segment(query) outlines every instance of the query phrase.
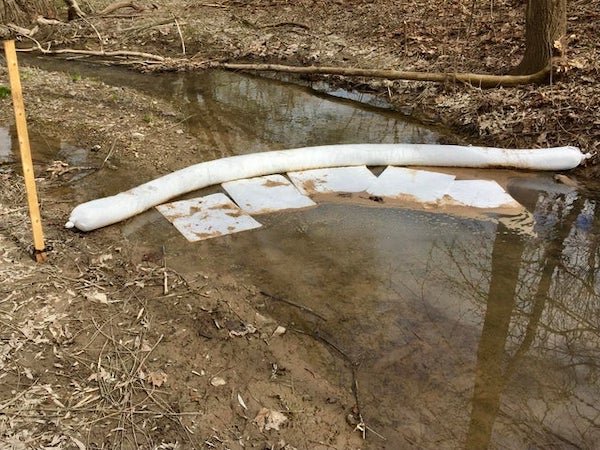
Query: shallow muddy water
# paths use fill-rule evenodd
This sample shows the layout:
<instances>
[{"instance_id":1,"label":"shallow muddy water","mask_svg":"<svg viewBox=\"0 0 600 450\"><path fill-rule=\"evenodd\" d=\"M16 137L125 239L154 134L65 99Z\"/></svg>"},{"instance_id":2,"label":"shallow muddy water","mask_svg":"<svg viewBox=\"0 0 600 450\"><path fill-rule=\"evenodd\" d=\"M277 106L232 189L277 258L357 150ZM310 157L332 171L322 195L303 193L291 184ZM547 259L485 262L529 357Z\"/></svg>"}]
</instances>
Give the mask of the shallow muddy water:
<instances>
[{"instance_id":1,"label":"shallow muddy water","mask_svg":"<svg viewBox=\"0 0 600 450\"><path fill-rule=\"evenodd\" d=\"M176 110L184 116L181 126L196 136L201 142L210 144L212 150L198 156L206 159L267 150L341 143L375 143L410 142L435 143L446 132L440 127L426 127L392 111L354 102L348 99L361 99L381 106L385 102L374 97L336 89L330 92L336 96L324 95L311 88L258 77L221 71L204 72L199 74L174 74L146 75L114 68L49 59L24 58L27 63L44 69L65 71L76 77L92 77L114 86L129 86L151 95L173 101ZM317 84L314 89L327 90L326 85Z\"/></svg>"},{"instance_id":2,"label":"shallow muddy water","mask_svg":"<svg viewBox=\"0 0 600 450\"><path fill-rule=\"evenodd\" d=\"M500 172L511 194L531 212L536 221L529 233L521 233L503 223L385 206L367 207L345 202L323 204L311 209L260 216L261 229L190 244L154 210L119 225L125 238L143 246L166 249L169 267L192 277L209 267L234 274L242 282L311 309L301 309L265 296L264 308L290 330L297 329L319 337L314 345L330 345L330 379L350 389L353 383L350 364L354 365L362 414L370 429L365 448L598 448L600 444L600 301L598 290L600 227L600 203L591 190L577 191L554 183L550 175L530 173L519 177ZM201 141L213 143L214 152L205 158L271 149L344 142L437 142L436 130L405 122L400 115L316 95L305 89L256 78L221 72L197 76L148 77L113 71L93 73L109 83L124 83L174 98L190 117L185 126ZM108 188L91 176L73 183L76 189L100 192ZM9 158L6 133L0 133L0 158ZM68 157L77 157L72 148Z\"/></svg>"},{"instance_id":3,"label":"shallow muddy water","mask_svg":"<svg viewBox=\"0 0 600 450\"><path fill-rule=\"evenodd\" d=\"M502 224L401 209L371 208L347 204L325 204L310 210L285 212L259 217L265 228L191 245L154 212L155 223L137 228L129 238L166 247L170 266L190 275L208 266L232 273L266 292L312 309L314 314L265 297L266 309L288 328L316 334L343 351L356 366L362 412L368 425L386 438L385 442L371 433L367 448L596 448L600 440L598 366L600 352L599 301L597 290L599 228L597 199L590 200L555 185L550 177L519 178L509 185L514 196L528 206L536 219L535 236L518 234ZM351 372L343 357L332 350L330 377L340 383L352 386Z\"/></svg>"}]
</instances>

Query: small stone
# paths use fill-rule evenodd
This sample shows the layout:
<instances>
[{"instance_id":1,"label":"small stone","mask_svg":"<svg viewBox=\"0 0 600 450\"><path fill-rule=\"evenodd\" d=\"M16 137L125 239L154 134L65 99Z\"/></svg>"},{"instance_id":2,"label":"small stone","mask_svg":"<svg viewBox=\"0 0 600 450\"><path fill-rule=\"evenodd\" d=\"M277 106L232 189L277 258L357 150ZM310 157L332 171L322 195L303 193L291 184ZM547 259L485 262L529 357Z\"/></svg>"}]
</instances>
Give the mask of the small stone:
<instances>
[{"instance_id":1,"label":"small stone","mask_svg":"<svg viewBox=\"0 0 600 450\"><path fill-rule=\"evenodd\" d=\"M279 336L283 335L286 331L286 328L282 326L278 326L273 333L273 336Z\"/></svg>"},{"instance_id":2,"label":"small stone","mask_svg":"<svg viewBox=\"0 0 600 450\"><path fill-rule=\"evenodd\" d=\"M359 420L356 418L354 414L350 413L346 415L346 422L351 426L355 426L359 424Z\"/></svg>"},{"instance_id":3,"label":"small stone","mask_svg":"<svg viewBox=\"0 0 600 450\"><path fill-rule=\"evenodd\" d=\"M227 384L227 383L223 378L219 377L213 377L210 382L212 386L217 387L222 386Z\"/></svg>"}]
</instances>

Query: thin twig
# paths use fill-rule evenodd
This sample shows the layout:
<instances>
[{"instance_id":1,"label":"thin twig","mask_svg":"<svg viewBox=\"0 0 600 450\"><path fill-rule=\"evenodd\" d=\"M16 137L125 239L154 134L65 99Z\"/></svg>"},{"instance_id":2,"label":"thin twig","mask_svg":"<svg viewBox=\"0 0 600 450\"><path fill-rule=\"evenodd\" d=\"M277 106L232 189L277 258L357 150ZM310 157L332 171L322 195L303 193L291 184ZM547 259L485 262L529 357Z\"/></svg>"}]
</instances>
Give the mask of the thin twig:
<instances>
[{"instance_id":1,"label":"thin twig","mask_svg":"<svg viewBox=\"0 0 600 450\"><path fill-rule=\"evenodd\" d=\"M226 5L210 3L201 3L196 6L208 7L219 8L227 9L229 7Z\"/></svg>"},{"instance_id":2,"label":"thin twig","mask_svg":"<svg viewBox=\"0 0 600 450\"><path fill-rule=\"evenodd\" d=\"M117 140L117 137L115 137L112 144L110 149L104 160L100 167L100 169L102 169L108 161L112 154L115 148Z\"/></svg>"},{"instance_id":3,"label":"thin twig","mask_svg":"<svg viewBox=\"0 0 600 450\"><path fill-rule=\"evenodd\" d=\"M177 19L175 19L175 24L180 38L182 50L182 53L185 57L186 53L186 48L185 43L182 32L181 28Z\"/></svg>"},{"instance_id":4,"label":"thin twig","mask_svg":"<svg viewBox=\"0 0 600 450\"><path fill-rule=\"evenodd\" d=\"M163 293L165 296L169 294L168 283L167 265L166 262L166 252L164 244L162 247L163 271Z\"/></svg>"},{"instance_id":5,"label":"thin twig","mask_svg":"<svg viewBox=\"0 0 600 450\"><path fill-rule=\"evenodd\" d=\"M385 437L378 433L374 432L371 428L367 426L363 418L361 404L359 396L359 390L356 369L359 366L344 351L335 344L324 337L317 331L313 332L300 330L301 329L291 328L291 331L311 337L325 344L337 352L347 362L351 372L352 378L352 390L355 401L356 409L359 421L355 429L361 432L363 439L366 438L366 430L369 430L385 441Z\"/></svg>"},{"instance_id":6,"label":"thin twig","mask_svg":"<svg viewBox=\"0 0 600 450\"><path fill-rule=\"evenodd\" d=\"M91 21L84 17L81 17L85 22L89 24L94 31L98 38L100 46L100 51L104 52L104 42L102 37L97 29Z\"/></svg>"},{"instance_id":7,"label":"thin twig","mask_svg":"<svg viewBox=\"0 0 600 450\"><path fill-rule=\"evenodd\" d=\"M302 23L286 21L287 22L282 22L278 23L270 24L259 26L260 29L283 27L287 26L294 27L302 28L303 29L308 30L311 28L307 25Z\"/></svg>"},{"instance_id":8,"label":"thin twig","mask_svg":"<svg viewBox=\"0 0 600 450\"><path fill-rule=\"evenodd\" d=\"M32 385L27 387L27 388L9 400L2 404L0 404L0 411L4 412L7 407L14 403L26 394L28 393L31 388L32 387L37 383L37 379L36 381L34 381Z\"/></svg>"},{"instance_id":9,"label":"thin twig","mask_svg":"<svg viewBox=\"0 0 600 450\"><path fill-rule=\"evenodd\" d=\"M319 318L324 321L328 320L323 316L306 306L299 304L287 299L273 295L265 291L261 290L260 293L265 296L274 300L282 302L295 307L311 314Z\"/></svg>"}]
</instances>

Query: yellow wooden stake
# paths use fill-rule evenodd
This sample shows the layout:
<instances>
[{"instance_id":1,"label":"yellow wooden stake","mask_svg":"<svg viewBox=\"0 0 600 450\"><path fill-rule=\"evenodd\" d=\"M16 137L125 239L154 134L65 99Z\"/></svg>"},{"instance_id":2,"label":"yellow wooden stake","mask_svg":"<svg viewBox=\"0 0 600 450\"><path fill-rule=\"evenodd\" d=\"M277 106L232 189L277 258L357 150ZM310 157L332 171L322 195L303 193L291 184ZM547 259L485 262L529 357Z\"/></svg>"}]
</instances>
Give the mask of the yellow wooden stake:
<instances>
[{"instance_id":1,"label":"yellow wooden stake","mask_svg":"<svg viewBox=\"0 0 600 450\"><path fill-rule=\"evenodd\" d=\"M45 246L37 194L27 126L20 77L14 40L4 41L4 47L7 63L18 137L23 172L32 227L35 253L35 258L37 262L43 262L45 259Z\"/></svg>"}]
</instances>

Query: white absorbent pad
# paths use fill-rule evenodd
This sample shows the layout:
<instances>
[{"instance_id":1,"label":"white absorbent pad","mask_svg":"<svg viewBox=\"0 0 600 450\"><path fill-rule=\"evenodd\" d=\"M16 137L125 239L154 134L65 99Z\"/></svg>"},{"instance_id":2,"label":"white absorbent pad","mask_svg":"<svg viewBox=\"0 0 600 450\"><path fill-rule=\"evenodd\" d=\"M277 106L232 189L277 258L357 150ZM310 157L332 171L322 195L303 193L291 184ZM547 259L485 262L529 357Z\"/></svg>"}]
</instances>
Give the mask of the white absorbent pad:
<instances>
[{"instance_id":1,"label":"white absorbent pad","mask_svg":"<svg viewBox=\"0 0 600 450\"><path fill-rule=\"evenodd\" d=\"M297 188L303 193L309 195L331 193L353 193L364 192L378 178L364 165L362 166L340 167L309 170L292 172L288 172L289 177Z\"/></svg>"},{"instance_id":2,"label":"white absorbent pad","mask_svg":"<svg viewBox=\"0 0 600 450\"><path fill-rule=\"evenodd\" d=\"M258 228L262 225L235 205L225 194L219 193L203 197L160 205L155 208L166 218L185 236L188 241L192 242Z\"/></svg>"},{"instance_id":3,"label":"white absorbent pad","mask_svg":"<svg viewBox=\"0 0 600 450\"><path fill-rule=\"evenodd\" d=\"M447 193L453 203L464 206L479 208L518 208L522 206L512 198L497 182L489 180L456 180L451 185Z\"/></svg>"},{"instance_id":4,"label":"white absorbent pad","mask_svg":"<svg viewBox=\"0 0 600 450\"><path fill-rule=\"evenodd\" d=\"M300 192L283 175L269 175L271 176L260 177L234 181L223 183L222 186L241 209L250 214L260 214L289 209L295 209L308 207L316 205L310 198Z\"/></svg>"},{"instance_id":5,"label":"white absorbent pad","mask_svg":"<svg viewBox=\"0 0 600 450\"><path fill-rule=\"evenodd\" d=\"M441 200L447 192L454 181L455 177L454 175L390 166L386 168L372 185L368 188L367 192L374 196L392 198L406 198L420 202L431 203Z\"/></svg>"}]
</instances>

